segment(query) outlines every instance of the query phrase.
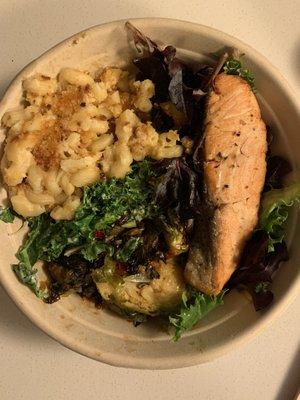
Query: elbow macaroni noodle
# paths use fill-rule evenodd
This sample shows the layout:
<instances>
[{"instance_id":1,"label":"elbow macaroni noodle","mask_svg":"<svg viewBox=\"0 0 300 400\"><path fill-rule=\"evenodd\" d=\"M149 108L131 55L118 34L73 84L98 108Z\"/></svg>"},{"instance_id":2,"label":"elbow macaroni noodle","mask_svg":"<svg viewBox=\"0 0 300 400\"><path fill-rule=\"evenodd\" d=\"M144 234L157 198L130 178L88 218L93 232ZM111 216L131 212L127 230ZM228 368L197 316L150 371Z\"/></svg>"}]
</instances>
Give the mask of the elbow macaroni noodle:
<instances>
[{"instance_id":1,"label":"elbow macaroni noodle","mask_svg":"<svg viewBox=\"0 0 300 400\"><path fill-rule=\"evenodd\" d=\"M155 159L178 157L182 155L183 147L178 144L179 137L176 130L160 134L156 132L150 121L149 113L152 107L151 99L155 91L154 84L149 80L137 81L126 71L116 68L107 68L98 76L92 77L89 73L70 68L65 68L54 78L38 74L23 81L25 106L5 113L2 118L2 124L7 130L7 137L5 149L1 164L2 172L14 210L24 217L33 217L48 211L55 220L71 220L79 204L83 187L101 179L101 174L105 174L109 177L123 178L131 169L131 164L135 161L140 161L149 156Z\"/></svg>"}]
</instances>

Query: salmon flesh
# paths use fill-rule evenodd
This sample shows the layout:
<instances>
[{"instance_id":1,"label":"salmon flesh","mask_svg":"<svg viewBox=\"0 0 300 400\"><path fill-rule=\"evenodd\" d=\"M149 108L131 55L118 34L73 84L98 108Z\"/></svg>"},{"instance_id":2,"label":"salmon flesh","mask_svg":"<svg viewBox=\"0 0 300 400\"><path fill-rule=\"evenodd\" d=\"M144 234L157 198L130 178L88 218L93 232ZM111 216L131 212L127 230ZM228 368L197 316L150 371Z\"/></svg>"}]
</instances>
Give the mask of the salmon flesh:
<instances>
[{"instance_id":1,"label":"salmon flesh","mask_svg":"<svg viewBox=\"0 0 300 400\"><path fill-rule=\"evenodd\" d=\"M251 235L257 223L261 192L264 185L266 170L266 154L267 148L266 127L261 117L260 109L256 98L247 82L238 76L222 74L216 77L213 88L208 95L202 150L204 161L203 171L206 200L203 211L195 223L195 229L187 264L185 268L185 277L188 283L204 293L211 294L219 293L237 267L245 244Z\"/></svg>"}]
</instances>

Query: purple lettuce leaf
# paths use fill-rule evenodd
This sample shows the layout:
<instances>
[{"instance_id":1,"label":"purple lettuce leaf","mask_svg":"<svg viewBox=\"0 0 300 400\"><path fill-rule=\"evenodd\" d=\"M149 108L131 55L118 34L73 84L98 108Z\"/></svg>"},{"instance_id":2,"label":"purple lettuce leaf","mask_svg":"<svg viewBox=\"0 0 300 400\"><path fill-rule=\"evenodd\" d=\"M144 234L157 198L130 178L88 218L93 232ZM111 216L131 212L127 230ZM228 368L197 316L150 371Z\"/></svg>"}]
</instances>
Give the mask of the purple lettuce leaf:
<instances>
[{"instance_id":1,"label":"purple lettuce leaf","mask_svg":"<svg viewBox=\"0 0 300 400\"><path fill-rule=\"evenodd\" d=\"M253 300L254 306L257 311L264 309L273 301L273 294L270 288L273 275L279 267L281 262L288 260L288 252L285 242L275 244L273 252L268 252L269 237L267 233L261 230L255 232L245 247L240 263L239 267L232 276L227 284L228 289L241 286L247 289L251 295Z\"/></svg>"}]
</instances>

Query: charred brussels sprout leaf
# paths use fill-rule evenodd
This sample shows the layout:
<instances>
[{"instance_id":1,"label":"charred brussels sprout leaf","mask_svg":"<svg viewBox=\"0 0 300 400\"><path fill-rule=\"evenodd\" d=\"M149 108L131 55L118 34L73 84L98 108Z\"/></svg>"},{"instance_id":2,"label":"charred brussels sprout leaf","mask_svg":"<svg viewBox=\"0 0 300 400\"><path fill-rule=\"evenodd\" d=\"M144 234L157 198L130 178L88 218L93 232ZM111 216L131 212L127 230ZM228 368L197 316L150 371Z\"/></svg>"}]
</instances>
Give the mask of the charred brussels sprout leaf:
<instances>
[{"instance_id":1,"label":"charred brussels sprout leaf","mask_svg":"<svg viewBox=\"0 0 300 400\"><path fill-rule=\"evenodd\" d=\"M98 283L102 283L106 282L112 284L112 285L116 285L121 282L122 282L122 280L118 274L116 268L116 262L110 258L111 257L106 256L104 261L104 265L100 268L93 271L92 276L95 282Z\"/></svg>"},{"instance_id":2,"label":"charred brussels sprout leaf","mask_svg":"<svg viewBox=\"0 0 300 400\"><path fill-rule=\"evenodd\" d=\"M46 268L51 280L49 287L49 293L46 302L51 303L58 300L62 294L66 293L71 290L73 290L83 297L93 301L96 306L101 306L101 297L92 278L91 271L91 264L78 255L72 255L69 257L62 257L56 262L47 263Z\"/></svg>"}]
</instances>

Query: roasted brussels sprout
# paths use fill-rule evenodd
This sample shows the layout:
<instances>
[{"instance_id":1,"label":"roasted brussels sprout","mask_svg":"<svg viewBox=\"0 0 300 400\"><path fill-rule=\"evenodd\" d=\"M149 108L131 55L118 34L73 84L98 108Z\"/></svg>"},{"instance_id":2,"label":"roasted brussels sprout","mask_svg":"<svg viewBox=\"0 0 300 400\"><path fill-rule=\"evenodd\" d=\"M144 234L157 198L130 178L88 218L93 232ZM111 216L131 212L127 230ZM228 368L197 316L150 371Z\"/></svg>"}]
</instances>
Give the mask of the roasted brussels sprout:
<instances>
[{"instance_id":1,"label":"roasted brussels sprout","mask_svg":"<svg viewBox=\"0 0 300 400\"><path fill-rule=\"evenodd\" d=\"M79 255L72 255L68 257L61 257L57 262L50 262L45 265L45 267L50 279L49 290L49 295L47 298L47 303L52 303L59 300L60 296L74 290L80 295L94 302L96 306L100 306L102 301L101 297L91 276L91 265Z\"/></svg>"},{"instance_id":2,"label":"roasted brussels sprout","mask_svg":"<svg viewBox=\"0 0 300 400\"><path fill-rule=\"evenodd\" d=\"M93 272L93 278L102 297L107 303L116 306L127 313L134 312L150 315L151 316L173 311L177 309L181 301L182 294L184 290L184 283L181 268L170 262L165 263L161 261L157 262L152 261L151 265L160 276L153 279L149 278L145 272L139 274L122 277L117 273L116 262L107 257L103 267Z\"/></svg>"}]
</instances>

